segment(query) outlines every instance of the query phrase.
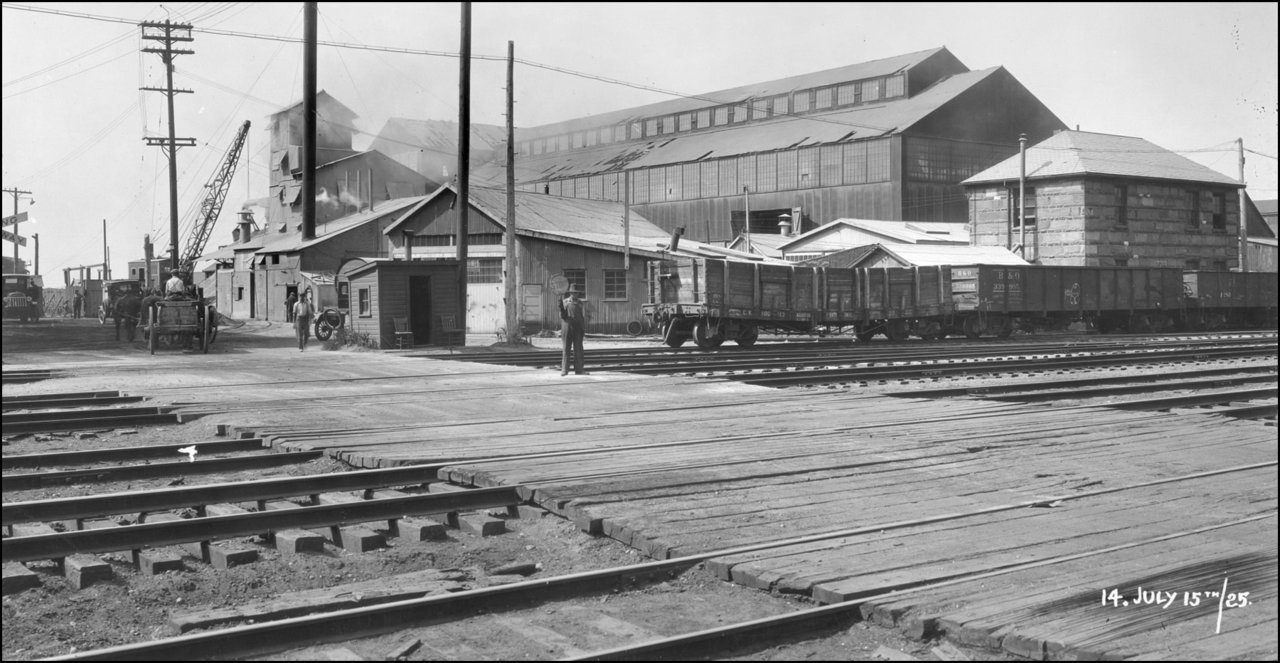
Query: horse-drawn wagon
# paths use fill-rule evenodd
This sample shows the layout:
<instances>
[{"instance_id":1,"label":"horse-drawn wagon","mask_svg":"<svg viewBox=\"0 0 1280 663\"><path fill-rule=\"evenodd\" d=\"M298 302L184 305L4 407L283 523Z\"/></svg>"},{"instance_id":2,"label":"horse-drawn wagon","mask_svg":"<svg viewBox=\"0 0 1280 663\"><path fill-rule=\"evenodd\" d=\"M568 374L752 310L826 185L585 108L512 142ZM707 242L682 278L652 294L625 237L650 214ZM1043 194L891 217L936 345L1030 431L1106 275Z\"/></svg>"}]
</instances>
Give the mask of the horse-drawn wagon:
<instances>
[{"instance_id":1,"label":"horse-drawn wagon","mask_svg":"<svg viewBox=\"0 0 1280 663\"><path fill-rule=\"evenodd\" d=\"M150 353L154 354L162 339L168 339L171 344L180 344L184 347L191 348L198 347L202 353L207 353L217 334L217 312L212 305L205 304L202 299L167 299L152 302L146 312L146 324L144 329Z\"/></svg>"}]
</instances>

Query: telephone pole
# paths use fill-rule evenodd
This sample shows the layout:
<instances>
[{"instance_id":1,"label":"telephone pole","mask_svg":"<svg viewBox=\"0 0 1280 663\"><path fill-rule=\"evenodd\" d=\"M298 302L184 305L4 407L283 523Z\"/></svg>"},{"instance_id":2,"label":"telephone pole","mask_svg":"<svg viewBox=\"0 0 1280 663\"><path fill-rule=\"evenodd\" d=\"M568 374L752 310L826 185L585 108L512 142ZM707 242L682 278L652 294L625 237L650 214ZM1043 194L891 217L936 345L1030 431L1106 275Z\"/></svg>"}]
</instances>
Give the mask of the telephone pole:
<instances>
[{"instance_id":1,"label":"telephone pole","mask_svg":"<svg viewBox=\"0 0 1280 663\"><path fill-rule=\"evenodd\" d=\"M18 235L20 218L18 214L18 203L22 195L30 195L32 191L26 191L15 188L3 189L3 192L13 195L13 217L5 221L11 220L12 230L5 229L6 239L10 239L9 234L10 232L13 243L13 269L14 273L19 273L19 245L25 245L25 239Z\"/></svg>"},{"instance_id":2,"label":"telephone pole","mask_svg":"<svg viewBox=\"0 0 1280 663\"><path fill-rule=\"evenodd\" d=\"M519 313L517 256L516 245L516 207L514 162L515 158L514 139L514 72L514 41L508 41L508 47L506 104L507 116L507 163L506 178L507 200L507 215L505 232L506 250L505 270L507 275L505 280L507 343L517 343L521 339Z\"/></svg>"},{"instance_id":3,"label":"telephone pole","mask_svg":"<svg viewBox=\"0 0 1280 663\"><path fill-rule=\"evenodd\" d=\"M168 138L154 137L143 137L149 146L161 146L167 153L169 165L171 270L176 271L180 260L179 239L176 151L179 146L195 146L195 138L175 139L174 112L174 95L180 93L192 93L193 90L173 89L173 60L176 55L193 54L194 50L174 49L175 42L192 42L191 24L176 24L166 20L162 22L148 22L140 23L143 39L161 42L162 48L143 48L143 52L160 54L166 68L166 88L141 87L141 90L166 93L168 116Z\"/></svg>"},{"instance_id":4,"label":"telephone pole","mask_svg":"<svg viewBox=\"0 0 1280 663\"><path fill-rule=\"evenodd\" d=\"M1239 179L1242 186L1238 189L1238 205L1239 211L1238 215L1239 223L1238 231L1239 239L1239 271L1248 273L1249 267L1247 221L1245 182L1245 158L1242 138L1237 138Z\"/></svg>"},{"instance_id":5,"label":"telephone pole","mask_svg":"<svg viewBox=\"0 0 1280 663\"><path fill-rule=\"evenodd\" d=\"M463 1L461 11L461 35L459 93L457 196L458 227L456 233L458 269L458 328L462 330L464 346L467 322L468 232L468 205L470 130L470 109L471 3Z\"/></svg>"}]
</instances>

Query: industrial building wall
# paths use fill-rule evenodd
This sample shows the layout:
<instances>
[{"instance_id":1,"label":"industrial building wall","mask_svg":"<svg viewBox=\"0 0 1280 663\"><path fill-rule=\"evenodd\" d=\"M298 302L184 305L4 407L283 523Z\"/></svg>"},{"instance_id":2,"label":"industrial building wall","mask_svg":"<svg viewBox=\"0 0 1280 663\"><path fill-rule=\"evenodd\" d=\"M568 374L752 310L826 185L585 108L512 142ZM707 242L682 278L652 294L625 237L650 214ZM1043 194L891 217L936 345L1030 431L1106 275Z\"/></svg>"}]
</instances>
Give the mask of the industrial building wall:
<instances>
[{"instance_id":1,"label":"industrial building wall","mask_svg":"<svg viewBox=\"0 0 1280 663\"><path fill-rule=\"evenodd\" d=\"M520 243L522 250L518 260L521 286L541 286L542 298L542 328L547 329L559 329L560 323L558 303L563 294L551 286L552 278L567 269L585 270L586 290L587 333L625 333L628 322L640 319L640 308L646 301L647 287L645 283L646 260L635 256L631 259L630 270L625 273L626 298L605 299L605 270L624 270L624 257L621 253L522 237Z\"/></svg>"}]
</instances>

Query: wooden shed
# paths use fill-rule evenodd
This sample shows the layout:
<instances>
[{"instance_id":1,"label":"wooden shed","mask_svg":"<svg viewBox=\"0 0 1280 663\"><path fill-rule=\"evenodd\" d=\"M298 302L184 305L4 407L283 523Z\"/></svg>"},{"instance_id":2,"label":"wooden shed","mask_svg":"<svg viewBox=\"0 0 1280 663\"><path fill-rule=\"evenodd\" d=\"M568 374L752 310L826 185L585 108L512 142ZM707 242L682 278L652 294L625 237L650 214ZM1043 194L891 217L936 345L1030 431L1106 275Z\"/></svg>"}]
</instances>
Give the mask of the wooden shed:
<instances>
[{"instance_id":1,"label":"wooden shed","mask_svg":"<svg viewBox=\"0 0 1280 663\"><path fill-rule=\"evenodd\" d=\"M347 313L347 330L378 339L378 348L386 349L417 345L464 345L465 339L456 321L458 294L457 280L458 264L456 260L415 261L386 258L355 258L345 262L337 273L338 308ZM404 331L413 334L411 338L403 336Z\"/></svg>"}]
</instances>

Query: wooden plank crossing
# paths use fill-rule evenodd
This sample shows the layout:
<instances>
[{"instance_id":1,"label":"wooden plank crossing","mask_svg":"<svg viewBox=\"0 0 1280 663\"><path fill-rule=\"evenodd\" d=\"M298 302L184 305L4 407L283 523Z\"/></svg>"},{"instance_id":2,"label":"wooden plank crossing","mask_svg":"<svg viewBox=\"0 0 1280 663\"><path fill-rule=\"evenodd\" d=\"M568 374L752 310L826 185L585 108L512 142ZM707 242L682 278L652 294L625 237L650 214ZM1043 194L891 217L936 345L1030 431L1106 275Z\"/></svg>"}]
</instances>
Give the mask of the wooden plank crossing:
<instances>
[{"instance_id":1,"label":"wooden plank crossing","mask_svg":"<svg viewBox=\"0 0 1280 663\"><path fill-rule=\"evenodd\" d=\"M1276 458L1275 425L1213 416L958 399L930 400L879 396L872 390L775 390L720 381L607 373L562 378L554 371L390 357L338 355L304 377L269 361L224 379L237 389L211 392L180 384L148 396L186 404L178 411L201 412L286 450L320 450L363 467L445 462L440 477L468 486L523 486L521 496L659 559L771 543L777 546L713 558L706 565L724 579L771 591L809 595L819 602L860 601L865 617L919 637L939 635L1032 658L1107 657L1249 658L1276 655ZM1223 581L1251 594L1249 606L1224 609L1219 626L1217 606L1103 606L1098 599L1109 588L1134 597L1138 588L1177 593L1218 590Z\"/></svg>"}]
</instances>

